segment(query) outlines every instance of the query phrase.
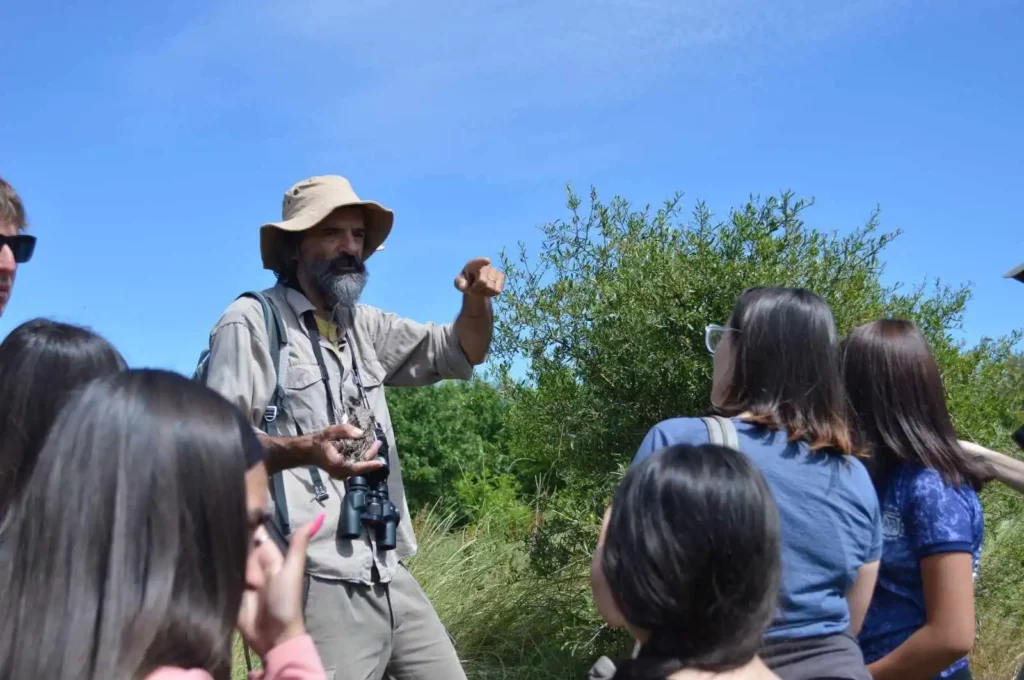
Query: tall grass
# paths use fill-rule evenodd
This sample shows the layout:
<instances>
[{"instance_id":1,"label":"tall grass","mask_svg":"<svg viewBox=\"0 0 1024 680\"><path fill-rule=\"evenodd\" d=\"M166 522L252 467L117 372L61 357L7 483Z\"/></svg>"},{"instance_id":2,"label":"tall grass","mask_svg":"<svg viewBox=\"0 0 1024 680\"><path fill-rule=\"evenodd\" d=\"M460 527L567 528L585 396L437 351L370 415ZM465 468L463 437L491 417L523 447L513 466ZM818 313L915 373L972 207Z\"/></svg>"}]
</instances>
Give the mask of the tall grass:
<instances>
[{"instance_id":1,"label":"tall grass","mask_svg":"<svg viewBox=\"0 0 1024 680\"><path fill-rule=\"evenodd\" d=\"M419 554L408 565L431 599L454 641L469 677L482 680L552 679L583 678L594 659L602 653L621 654L625 642L600 625L589 597L589 582L585 565L576 565L557 573L537 575L529 567L524 541L509 537L504 526L491 527L486 521L475 528L452 530L452 517L429 512L418 520Z\"/></svg>"},{"instance_id":2,"label":"tall grass","mask_svg":"<svg viewBox=\"0 0 1024 680\"><path fill-rule=\"evenodd\" d=\"M244 652L241 638L236 637L234 644L234 652L232 680L246 680L248 676L245 653ZM250 659L255 670L261 668L260 659L250 651Z\"/></svg>"}]
</instances>

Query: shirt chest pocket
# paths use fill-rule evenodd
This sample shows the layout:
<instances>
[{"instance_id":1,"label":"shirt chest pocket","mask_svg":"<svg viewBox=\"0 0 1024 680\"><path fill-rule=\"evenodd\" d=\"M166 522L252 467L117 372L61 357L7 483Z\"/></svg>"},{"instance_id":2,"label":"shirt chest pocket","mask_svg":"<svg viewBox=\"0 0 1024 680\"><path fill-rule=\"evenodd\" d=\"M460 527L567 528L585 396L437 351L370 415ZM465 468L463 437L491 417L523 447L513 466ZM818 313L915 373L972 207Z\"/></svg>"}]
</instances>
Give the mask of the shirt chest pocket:
<instances>
[{"instance_id":1,"label":"shirt chest pocket","mask_svg":"<svg viewBox=\"0 0 1024 680\"><path fill-rule=\"evenodd\" d=\"M319 365L300 363L289 366L284 382L284 386L292 415L304 432L310 432L310 428L321 429L329 424L327 416L328 403L326 390ZM376 410L383 393L382 389L386 375L382 365L376 360L359 362L359 381L372 408ZM343 376L347 384L341 391L338 375L330 374L332 398L337 410L343 402L338 400L342 392L346 395L350 395L356 386L352 376ZM335 413L335 419L340 422L340 413Z\"/></svg>"},{"instance_id":2,"label":"shirt chest pocket","mask_svg":"<svg viewBox=\"0 0 1024 680\"><path fill-rule=\"evenodd\" d=\"M288 368L283 384L287 399L287 410L304 434L321 429L328 424L327 411L327 399L324 382L318 364L292 364Z\"/></svg>"},{"instance_id":3,"label":"shirt chest pocket","mask_svg":"<svg viewBox=\"0 0 1024 680\"><path fill-rule=\"evenodd\" d=\"M386 376L385 370L378 360L374 360L359 361L359 371L360 379L365 390L369 391L374 390L378 390L383 386Z\"/></svg>"}]
</instances>

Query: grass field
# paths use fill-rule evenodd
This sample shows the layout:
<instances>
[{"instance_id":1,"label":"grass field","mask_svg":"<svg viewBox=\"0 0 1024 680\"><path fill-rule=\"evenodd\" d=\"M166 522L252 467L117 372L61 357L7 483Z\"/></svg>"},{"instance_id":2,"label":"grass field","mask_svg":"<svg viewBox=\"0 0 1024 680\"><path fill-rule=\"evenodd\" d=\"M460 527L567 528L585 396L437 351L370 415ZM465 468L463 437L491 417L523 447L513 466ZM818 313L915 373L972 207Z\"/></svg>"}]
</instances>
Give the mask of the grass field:
<instances>
[{"instance_id":1,"label":"grass field","mask_svg":"<svg viewBox=\"0 0 1024 680\"><path fill-rule=\"evenodd\" d=\"M455 640L469 677L473 680L559 680L582 679L593 660L602 653L613 657L626 652L627 641L601 628L590 606L588 577L582 564L574 573L553 574L540 581L528 571L523 541L508 539L502 531L453 530L445 517L428 514L416 523L421 553L409 563ZM1020 612L1003 594L1010 585L1002 579L1017 579L1013 574L983 574L979 587L979 637L972 658L974 677L980 680L1010 680L1024 658L1024 635L1019 616L1007 617L1008 608ZM1015 522L987 553L995 567L1005 572L1005 565L1017 562L1017 546L1024 546L1020 529ZM238 680L246 676L240 646L236 655Z\"/></svg>"}]
</instances>

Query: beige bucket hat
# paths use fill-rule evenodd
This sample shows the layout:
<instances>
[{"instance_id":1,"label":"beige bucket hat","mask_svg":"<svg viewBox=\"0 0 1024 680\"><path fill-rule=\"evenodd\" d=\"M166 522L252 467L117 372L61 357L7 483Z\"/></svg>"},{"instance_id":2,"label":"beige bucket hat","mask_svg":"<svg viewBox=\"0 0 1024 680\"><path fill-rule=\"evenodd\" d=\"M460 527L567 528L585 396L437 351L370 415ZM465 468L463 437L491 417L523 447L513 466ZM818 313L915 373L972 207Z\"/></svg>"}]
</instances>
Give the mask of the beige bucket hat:
<instances>
[{"instance_id":1,"label":"beige bucket hat","mask_svg":"<svg viewBox=\"0 0 1024 680\"><path fill-rule=\"evenodd\" d=\"M393 226L394 216L392 211L375 202L361 200L354 191L349 181L340 175L311 177L294 185L284 194L282 209L282 221L264 224L260 231L260 241L262 261L265 268L274 271L283 271L287 264L280 243L281 232L303 232L315 227L336 209L349 206L363 206L365 214L365 235L363 259L367 259L375 252L381 249Z\"/></svg>"}]
</instances>

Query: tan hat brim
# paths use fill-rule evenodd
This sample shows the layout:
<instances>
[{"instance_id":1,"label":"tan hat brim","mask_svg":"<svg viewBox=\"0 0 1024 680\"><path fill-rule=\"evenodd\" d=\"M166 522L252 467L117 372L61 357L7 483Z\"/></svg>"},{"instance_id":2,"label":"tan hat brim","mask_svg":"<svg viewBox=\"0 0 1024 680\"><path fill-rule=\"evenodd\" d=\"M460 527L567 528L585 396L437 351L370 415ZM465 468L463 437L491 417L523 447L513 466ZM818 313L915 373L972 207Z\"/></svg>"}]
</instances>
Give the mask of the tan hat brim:
<instances>
[{"instance_id":1,"label":"tan hat brim","mask_svg":"<svg viewBox=\"0 0 1024 680\"><path fill-rule=\"evenodd\" d=\"M340 202L335 205L328 204L318 211L307 211L289 220L262 225L260 232L261 255L264 268L273 271L285 271L287 263L283 259L285 254L278 244L282 232L303 232L314 228L336 210L343 207L360 206L364 208L364 222L365 230L363 256L364 261L373 255L388 237L393 227L394 215L392 211L373 201Z\"/></svg>"}]
</instances>

